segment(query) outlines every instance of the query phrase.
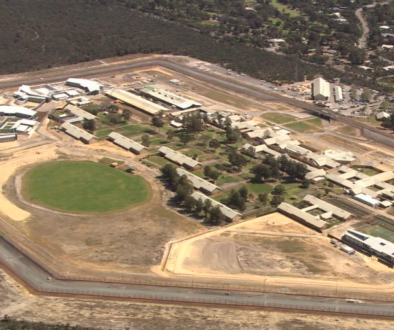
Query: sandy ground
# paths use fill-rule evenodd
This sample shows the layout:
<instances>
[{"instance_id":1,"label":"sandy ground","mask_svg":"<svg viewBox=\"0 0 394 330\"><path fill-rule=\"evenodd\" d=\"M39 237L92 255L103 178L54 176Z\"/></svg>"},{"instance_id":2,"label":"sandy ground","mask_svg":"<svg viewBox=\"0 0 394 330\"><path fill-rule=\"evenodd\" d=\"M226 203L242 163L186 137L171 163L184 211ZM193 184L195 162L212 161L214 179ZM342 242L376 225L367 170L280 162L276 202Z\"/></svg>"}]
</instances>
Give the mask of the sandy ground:
<instances>
[{"instance_id":1,"label":"sandy ground","mask_svg":"<svg viewBox=\"0 0 394 330\"><path fill-rule=\"evenodd\" d=\"M5 160L0 163L0 170L1 174L0 179L0 186L4 185L10 176L14 174L16 170L22 166L24 166L57 158L56 147L52 146L48 146L45 148L40 148L38 152L38 150L28 150L16 153L9 159ZM0 197L0 212L9 218L13 219L15 221L22 221L27 219L30 217L30 213L16 206L12 203L1 192Z\"/></svg>"},{"instance_id":2,"label":"sandy ground","mask_svg":"<svg viewBox=\"0 0 394 330\"><path fill-rule=\"evenodd\" d=\"M336 330L340 329L357 330L374 330L380 329L394 330L394 324L389 321L334 317L330 316L243 310L170 305L148 304L133 302L107 301L85 299L87 300L58 297L35 296L30 294L16 282L0 269L0 309L3 315L7 315L14 319L53 324L59 323L104 329L121 330L125 329L136 330L187 330L191 329L212 330Z\"/></svg>"},{"instance_id":3,"label":"sandy ground","mask_svg":"<svg viewBox=\"0 0 394 330\"><path fill-rule=\"evenodd\" d=\"M166 270L174 275L205 276L218 278L264 280L264 276L295 278L306 280L311 279L326 281L341 281L366 284L386 284L392 281L393 271L389 268L370 266L377 261L363 259L361 255L349 256L331 245L329 239L297 223L291 219L279 213L275 213L248 221L230 227L207 233L173 244L166 265Z\"/></svg>"}]
</instances>

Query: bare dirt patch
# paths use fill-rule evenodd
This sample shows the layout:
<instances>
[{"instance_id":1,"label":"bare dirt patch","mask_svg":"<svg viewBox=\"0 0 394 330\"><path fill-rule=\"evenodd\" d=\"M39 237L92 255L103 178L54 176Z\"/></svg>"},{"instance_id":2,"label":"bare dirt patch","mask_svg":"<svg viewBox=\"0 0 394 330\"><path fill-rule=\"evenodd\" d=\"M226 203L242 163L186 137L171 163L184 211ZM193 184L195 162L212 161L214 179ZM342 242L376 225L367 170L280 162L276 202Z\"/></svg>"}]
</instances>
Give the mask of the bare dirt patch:
<instances>
[{"instance_id":1,"label":"bare dirt patch","mask_svg":"<svg viewBox=\"0 0 394 330\"><path fill-rule=\"evenodd\" d=\"M334 144L339 147L345 150L348 150L357 153L362 154L372 150L371 148L358 144L351 140L346 140L342 138L332 135L327 134L319 135L319 139Z\"/></svg>"}]
</instances>

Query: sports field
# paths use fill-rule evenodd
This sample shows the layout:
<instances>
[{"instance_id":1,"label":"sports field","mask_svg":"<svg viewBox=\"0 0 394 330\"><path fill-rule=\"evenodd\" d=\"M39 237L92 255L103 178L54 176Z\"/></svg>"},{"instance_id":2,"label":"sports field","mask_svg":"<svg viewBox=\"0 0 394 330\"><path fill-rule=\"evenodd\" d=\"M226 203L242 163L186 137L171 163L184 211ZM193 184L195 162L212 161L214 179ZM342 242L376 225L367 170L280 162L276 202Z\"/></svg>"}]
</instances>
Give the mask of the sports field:
<instances>
[{"instance_id":1,"label":"sports field","mask_svg":"<svg viewBox=\"0 0 394 330\"><path fill-rule=\"evenodd\" d=\"M142 203L146 201L150 198L150 189L148 184L142 177L126 173L103 164L86 161L60 161L41 165L32 169L26 173L23 182L22 193L25 199L31 202L54 209L64 211L82 213L101 213L124 209L130 206Z\"/></svg>"}]
</instances>

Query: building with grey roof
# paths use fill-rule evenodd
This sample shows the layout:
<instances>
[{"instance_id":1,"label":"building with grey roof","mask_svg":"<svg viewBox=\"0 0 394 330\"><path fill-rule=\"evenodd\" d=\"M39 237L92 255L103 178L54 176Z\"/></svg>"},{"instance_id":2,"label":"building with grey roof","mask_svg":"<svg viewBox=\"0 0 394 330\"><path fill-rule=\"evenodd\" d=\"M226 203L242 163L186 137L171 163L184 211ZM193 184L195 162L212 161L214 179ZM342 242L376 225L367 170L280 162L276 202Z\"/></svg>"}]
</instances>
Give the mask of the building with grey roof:
<instances>
[{"instance_id":1,"label":"building with grey roof","mask_svg":"<svg viewBox=\"0 0 394 330\"><path fill-rule=\"evenodd\" d=\"M196 192L193 192L191 196L197 200L201 200L204 204L205 200L210 200L212 204L212 206L219 206L223 215L224 215L227 221L233 221L240 220L242 216L242 214L238 213L238 212L207 196L199 192L195 191Z\"/></svg>"},{"instance_id":2,"label":"building with grey roof","mask_svg":"<svg viewBox=\"0 0 394 330\"><path fill-rule=\"evenodd\" d=\"M195 170L201 168L202 164L195 160L189 157L184 155L181 153L171 149L165 146L163 146L159 148L159 152L164 155L165 158L179 165L191 170Z\"/></svg>"},{"instance_id":3,"label":"building with grey roof","mask_svg":"<svg viewBox=\"0 0 394 330\"><path fill-rule=\"evenodd\" d=\"M278 211L303 224L311 228L316 230L321 231L326 227L327 227L327 222L311 215L306 212L295 207L287 203L283 202L278 207Z\"/></svg>"},{"instance_id":4,"label":"building with grey roof","mask_svg":"<svg viewBox=\"0 0 394 330\"><path fill-rule=\"evenodd\" d=\"M369 252L378 257L383 259L393 265L394 263L394 244L382 238L378 237L371 236L357 231L348 229L342 239L350 245L360 248Z\"/></svg>"},{"instance_id":5,"label":"building with grey roof","mask_svg":"<svg viewBox=\"0 0 394 330\"><path fill-rule=\"evenodd\" d=\"M119 89L112 89L105 94L108 96L117 99L127 104L152 116L161 114L164 111L168 111L165 107L158 104L154 103L135 94Z\"/></svg>"},{"instance_id":6,"label":"building with grey roof","mask_svg":"<svg viewBox=\"0 0 394 330\"><path fill-rule=\"evenodd\" d=\"M111 132L108 136L108 140L112 141L115 144L123 148L136 154L140 154L142 151L147 150L147 148L141 144L126 137L116 132Z\"/></svg>"},{"instance_id":7,"label":"building with grey roof","mask_svg":"<svg viewBox=\"0 0 394 330\"><path fill-rule=\"evenodd\" d=\"M274 150L267 147L267 145L263 144L262 145L254 146L250 144L247 143L243 145L241 151L245 152L243 153L248 153L251 147L253 151L253 153L256 157L259 153L266 154L270 155L276 158L280 157L282 154Z\"/></svg>"},{"instance_id":8,"label":"building with grey roof","mask_svg":"<svg viewBox=\"0 0 394 330\"><path fill-rule=\"evenodd\" d=\"M328 219L334 216L335 217L346 220L350 219L352 216L352 214L336 206L329 203L318 198L308 194L308 195L305 196L303 200L311 204L313 206L311 206L302 210L308 212L313 210L314 209L319 209L325 212L319 216L324 219Z\"/></svg>"},{"instance_id":9,"label":"building with grey roof","mask_svg":"<svg viewBox=\"0 0 394 330\"><path fill-rule=\"evenodd\" d=\"M157 100L173 106L179 109L184 110L194 107L199 107L202 105L195 101L187 99L171 92L164 89L148 86L141 90L141 94L142 93Z\"/></svg>"},{"instance_id":10,"label":"building with grey roof","mask_svg":"<svg viewBox=\"0 0 394 330\"><path fill-rule=\"evenodd\" d=\"M181 176L186 175L187 179L192 183L194 188L199 190L207 194L211 195L217 193L221 190L221 188L187 171L180 168L175 169L180 177Z\"/></svg>"},{"instance_id":11,"label":"building with grey roof","mask_svg":"<svg viewBox=\"0 0 394 330\"><path fill-rule=\"evenodd\" d=\"M61 125L62 130L63 130L69 135L83 142L88 144L93 142L97 139L96 138L95 136L76 126L75 126L70 123L66 122Z\"/></svg>"},{"instance_id":12,"label":"building with grey roof","mask_svg":"<svg viewBox=\"0 0 394 330\"><path fill-rule=\"evenodd\" d=\"M17 134L0 134L0 143L12 142L17 140Z\"/></svg>"},{"instance_id":13,"label":"building with grey roof","mask_svg":"<svg viewBox=\"0 0 394 330\"><path fill-rule=\"evenodd\" d=\"M80 117L87 120L93 120L97 118L96 116L78 107L71 104L68 104L65 109L67 111L78 117Z\"/></svg>"}]
</instances>

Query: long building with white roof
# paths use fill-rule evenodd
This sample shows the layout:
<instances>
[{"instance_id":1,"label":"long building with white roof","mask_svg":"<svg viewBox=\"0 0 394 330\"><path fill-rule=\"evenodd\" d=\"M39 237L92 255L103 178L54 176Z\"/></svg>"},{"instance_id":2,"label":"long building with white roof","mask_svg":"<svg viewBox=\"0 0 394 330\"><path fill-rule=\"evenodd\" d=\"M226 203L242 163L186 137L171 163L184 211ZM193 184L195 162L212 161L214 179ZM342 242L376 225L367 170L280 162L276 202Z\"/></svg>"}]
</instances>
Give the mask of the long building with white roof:
<instances>
[{"instance_id":1,"label":"long building with white roof","mask_svg":"<svg viewBox=\"0 0 394 330\"><path fill-rule=\"evenodd\" d=\"M321 213L320 218L324 219L328 219L334 216L342 219L347 220L352 217L352 214L336 206L329 203L318 198L308 194L308 195L305 196L303 200L306 201L312 205L312 206L303 209L303 211L311 211L314 209L320 209L326 212L322 214Z\"/></svg>"},{"instance_id":2,"label":"long building with white roof","mask_svg":"<svg viewBox=\"0 0 394 330\"><path fill-rule=\"evenodd\" d=\"M202 167L202 164L195 160L181 153L164 146L163 146L159 148L159 152L163 154L165 158L179 165L183 166L188 169L193 170L198 169Z\"/></svg>"},{"instance_id":3,"label":"long building with white roof","mask_svg":"<svg viewBox=\"0 0 394 330\"><path fill-rule=\"evenodd\" d=\"M101 84L93 80L85 79L74 78L70 78L66 81L66 85L77 87L84 89L87 94L95 95L100 93L100 90L102 86Z\"/></svg>"},{"instance_id":4,"label":"long building with white roof","mask_svg":"<svg viewBox=\"0 0 394 330\"><path fill-rule=\"evenodd\" d=\"M26 119L34 118L37 114L37 112L24 107L12 106L0 106L0 115L5 116L14 116L22 118L28 118Z\"/></svg>"},{"instance_id":5,"label":"long building with white roof","mask_svg":"<svg viewBox=\"0 0 394 330\"><path fill-rule=\"evenodd\" d=\"M105 94L108 96L117 99L123 102L148 114L153 116L158 115L167 110L164 106L154 103L135 94L119 89L112 89Z\"/></svg>"},{"instance_id":6,"label":"long building with white roof","mask_svg":"<svg viewBox=\"0 0 394 330\"><path fill-rule=\"evenodd\" d=\"M369 252L378 257L383 259L392 264L394 264L394 244L382 238L378 237L371 236L357 231L348 229L342 239L347 242L351 245L359 247Z\"/></svg>"},{"instance_id":7,"label":"long building with white roof","mask_svg":"<svg viewBox=\"0 0 394 330\"><path fill-rule=\"evenodd\" d=\"M76 126L71 124L71 123L66 122L61 125L61 127L66 133L67 134L83 142L88 144L95 140L96 138L95 136Z\"/></svg>"},{"instance_id":8,"label":"long building with white roof","mask_svg":"<svg viewBox=\"0 0 394 330\"><path fill-rule=\"evenodd\" d=\"M142 151L147 149L146 147L141 144L122 135L116 132L113 132L108 135L108 139L114 143L114 144L118 145L123 148L136 154L140 154Z\"/></svg>"},{"instance_id":9,"label":"long building with white roof","mask_svg":"<svg viewBox=\"0 0 394 330\"><path fill-rule=\"evenodd\" d=\"M211 195L220 191L220 187L217 186L187 171L180 168L175 169L180 177L181 176L186 175L186 176L191 183L192 183L194 188Z\"/></svg>"},{"instance_id":10,"label":"long building with white roof","mask_svg":"<svg viewBox=\"0 0 394 330\"><path fill-rule=\"evenodd\" d=\"M148 96L165 103L173 106L179 109L184 110L194 107L199 107L202 105L195 101L187 99L171 92L160 88L145 87L147 88L142 89L141 92Z\"/></svg>"},{"instance_id":11,"label":"long building with white roof","mask_svg":"<svg viewBox=\"0 0 394 330\"><path fill-rule=\"evenodd\" d=\"M242 215L238 212L215 200L199 192L195 191L196 192L193 192L191 196L195 199L198 200L202 200L200 201L205 202L205 200L210 200L212 204L212 206L219 206L220 209L222 213L226 218L227 221L235 221L241 219Z\"/></svg>"}]
</instances>

